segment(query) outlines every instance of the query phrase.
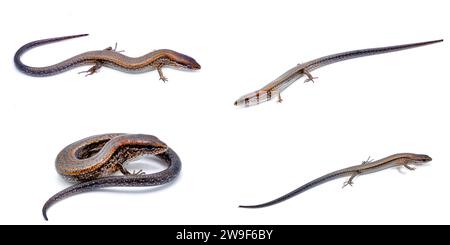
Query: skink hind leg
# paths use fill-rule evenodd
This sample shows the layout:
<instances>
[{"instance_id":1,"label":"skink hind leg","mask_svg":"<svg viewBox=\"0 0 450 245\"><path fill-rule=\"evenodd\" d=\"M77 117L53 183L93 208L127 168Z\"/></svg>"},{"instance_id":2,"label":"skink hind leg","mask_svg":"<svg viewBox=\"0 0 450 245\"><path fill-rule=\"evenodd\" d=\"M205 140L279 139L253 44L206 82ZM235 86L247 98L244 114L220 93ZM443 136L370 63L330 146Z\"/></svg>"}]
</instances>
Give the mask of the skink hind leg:
<instances>
[{"instance_id":1,"label":"skink hind leg","mask_svg":"<svg viewBox=\"0 0 450 245\"><path fill-rule=\"evenodd\" d=\"M347 186L348 185L353 186L354 183L353 180L358 174L359 176L359 172L354 172L356 173L352 174L350 178L346 181L344 183L342 187L343 188Z\"/></svg>"},{"instance_id":2,"label":"skink hind leg","mask_svg":"<svg viewBox=\"0 0 450 245\"><path fill-rule=\"evenodd\" d=\"M364 161L360 164L362 165L373 162L373 159L371 159L370 155L367 160Z\"/></svg>"},{"instance_id":3,"label":"skink hind leg","mask_svg":"<svg viewBox=\"0 0 450 245\"><path fill-rule=\"evenodd\" d=\"M89 69L88 70L79 72L78 74L84 73L88 73L85 76L93 75L95 73L103 66L102 62L98 61L96 61L96 64ZM117 41L115 44L114 50L112 47L108 47L103 50L108 50L116 52L124 52L124 50L116 51L117 49Z\"/></svg>"},{"instance_id":4,"label":"skink hind leg","mask_svg":"<svg viewBox=\"0 0 450 245\"><path fill-rule=\"evenodd\" d=\"M123 52L125 52L125 50L123 50L117 51L117 41L115 44L114 50L111 46L106 48L103 50L108 50L116 52L120 52L118 53Z\"/></svg>"},{"instance_id":5,"label":"skink hind leg","mask_svg":"<svg viewBox=\"0 0 450 245\"><path fill-rule=\"evenodd\" d=\"M353 179L361 173L359 171L355 171L347 181L345 181L342 187L343 188L348 185L352 186L354 184ZM361 165L368 164L366 163L370 163L374 160L370 158L370 157L369 155L368 159L362 162Z\"/></svg>"},{"instance_id":6,"label":"skink hind leg","mask_svg":"<svg viewBox=\"0 0 450 245\"><path fill-rule=\"evenodd\" d=\"M95 73L102 67L102 62L97 61L96 64L89 69L88 70L79 72L78 74L84 73L88 73L85 76L93 75Z\"/></svg>"}]
</instances>

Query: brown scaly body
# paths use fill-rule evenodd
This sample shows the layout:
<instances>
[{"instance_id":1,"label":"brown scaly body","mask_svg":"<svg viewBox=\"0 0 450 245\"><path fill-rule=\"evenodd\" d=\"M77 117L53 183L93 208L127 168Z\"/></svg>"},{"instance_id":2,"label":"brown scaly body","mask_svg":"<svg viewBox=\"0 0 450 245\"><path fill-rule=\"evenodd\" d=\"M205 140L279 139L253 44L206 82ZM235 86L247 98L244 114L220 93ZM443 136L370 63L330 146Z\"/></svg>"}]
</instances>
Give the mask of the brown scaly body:
<instances>
[{"instance_id":1,"label":"brown scaly body","mask_svg":"<svg viewBox=\"0 0 450 245\"><path fill-rule=\"evenodd\" d=\"M151 135L135 134L103 134L89 137L71 144L66 147L58 154L55 165L58 173L70 181L81 182L65 189L51 197L44 205L42 211L45 219L47 220L46 211L52 204L59 200L78 193L85 192L104 187L121 186L150 186L161 185L169 182L175 178L179 173L181 169L181 162L176 153L163 142ZM160 172L149 174L140 171L136 173L131 173L124 168L124 163L144 155L154 155L168 164L167 168ZM125 175L121 176L108 176L117 171L117 169Z\"/></svg>"},{"instance_id":2,"label":"brown scaly body","mask_svg":"<svg viewBox=\"0 0 450 245\"><path fill-rule=\"evenodd\" d=\"M202 67L192 58L188 56L169 49L162 49L153 51L145 55L138 57L129 57L120 53L110 47L103 50L89 51L75 56L56 64L44 67L33 67L23 64L20 58L27 51L32 48L42 45L83 36L87 36L88 34L75 35L53 38L39 40L28 43L21 47L16 53L14 57L14 61L17 68L21 71L32 76L49 76L57 74L82 65L93 65L89 70L85 71L90 75L94 73L103 66L110 67L119 70L132 73L139 73L154 70L158 70L161 80L167 81L162 72L162 67L166 66L190 70L196 70Z\"/></svg>"}]
</instances>

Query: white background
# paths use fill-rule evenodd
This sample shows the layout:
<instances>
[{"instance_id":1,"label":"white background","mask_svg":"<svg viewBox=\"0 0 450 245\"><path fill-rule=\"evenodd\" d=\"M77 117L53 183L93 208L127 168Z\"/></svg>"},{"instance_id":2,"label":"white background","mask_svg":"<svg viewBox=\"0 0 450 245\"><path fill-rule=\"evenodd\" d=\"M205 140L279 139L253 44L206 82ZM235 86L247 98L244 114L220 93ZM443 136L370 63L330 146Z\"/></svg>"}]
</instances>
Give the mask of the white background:
<instances>
[{"instance_id":1,"label":"white background","mask_svg":"<svg viewBox=\"0 0 450 245\"><path fill-rule=\"evenodd\" d=\"M0 223L5 224L442 224L449 224L450 188L449 124L450 86L448 71L448 8L445 1L265 1L71 1L19 1L2 2L0 13L2 35L0 73L1 140ZM113 132L153 134L171 146L181 157L183 164L182 175L172 184L163 188L113 188L77 195L57 203L49 209L49 223L42 218L41 207L51 195L69 186L55 171L54 160L59 151L68 144L88 136ZM36 66L52 64L84 51L102 49L115 43L130 56L138 56L156 49L169 48L194 57L203 67L199 72L192 72L164 69L168 83L159 82L157 72L132 75L105 68L89 78L76 73L89 67L78 68L52 77L36 78L21 74L13 65L13 54L22 45L33 40L88 32L90 36L35 48L23 56L24 63ZM265 85L296 64L337 52L445 38L443 43L399 52L341 62L315 71L316 83L296 82L283 93L284 102L280 104L273 101L245 109L233 107L234 100ZM429 154L434 160L414 172L392 169L356 178L354 187L341 188L344 179L332 181L275 206L254 210L236 208L241 204L256 204L274 199L323 174L359 163L369 156L376 159L400 152Z\"/></svg>"}]
</instances>

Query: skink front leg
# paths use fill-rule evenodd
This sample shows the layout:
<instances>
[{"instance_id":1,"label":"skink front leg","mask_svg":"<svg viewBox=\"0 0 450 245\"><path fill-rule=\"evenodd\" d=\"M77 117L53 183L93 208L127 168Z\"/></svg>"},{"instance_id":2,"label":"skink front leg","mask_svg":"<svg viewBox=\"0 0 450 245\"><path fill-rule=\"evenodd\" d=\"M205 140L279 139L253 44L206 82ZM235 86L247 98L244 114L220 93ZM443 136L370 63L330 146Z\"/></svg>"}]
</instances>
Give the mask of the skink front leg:
<instances>
[{"instance_id":1,"label":"skink front leg","mask_svg":"<svg viewBox=\"0 0 450 245\"><path fill-rule=\"evenodd\" d=\"M137 175L135 176L140 175L145 175L146 173L141 169L142 170L138 170L137 173L134 169L132 175Z\"/></svg>"},{"instance_id":2,"label":"skink front leg","mask_svg":"<svg viewBox=\"0 0 450 245\"><path fill-rule=\"evenodd\" d=\"M284 100L281 97L281 93L275 90L268 90L266 93L267 97L267 101L271 100L273 97L277 96L278 98L277 102L280 103Z\"/></svg>"},{"instance_id":3,"label":"skink front leg","mask_svg":"<svg viewBox=\"0 0 450 245\"><path fill-rule=\"evenodd\" d=\"M143 175L146 173L142 170L140 170L136 172L134 169L132 173L127 170L124 166L123 164L119 164L118 167L119 170L122 174L127 175Z\"/></svg>"},{"instance_id":4,"label":"skink front leg","mask_svg":"<svg viewBox=\"0 0 450 245\"><path fill-rule=\"evenodd\" d=\"M308 78L303 82L306 83L310 81L314 83L314 79L319 78L317 77L313 77L308 71L304 70L303 69L303 74L305 74Z\"/></svg>"},{"instance_id":5,"label":"skink front leg","mask_svg":"<svg viewBox=\"0 0 450 245\"><path fill-rule=\"evenodd\" d=\"M281 97L281 93L278 93L278 98L277 102L280 103L283 101Z\"/></svg>"},{"instance_id":6,"label":"skink front leg","mask_svg":"<svg viewBox=\"0 0 450 245\"><path fill-rule=\"evenodd\" d=\"M161 80L164 82L168 81L168 80L164 75L162 71L162 69L163 65L159 65L158 64L157 69L160 79Z\"/></svg>"}]
</instances>

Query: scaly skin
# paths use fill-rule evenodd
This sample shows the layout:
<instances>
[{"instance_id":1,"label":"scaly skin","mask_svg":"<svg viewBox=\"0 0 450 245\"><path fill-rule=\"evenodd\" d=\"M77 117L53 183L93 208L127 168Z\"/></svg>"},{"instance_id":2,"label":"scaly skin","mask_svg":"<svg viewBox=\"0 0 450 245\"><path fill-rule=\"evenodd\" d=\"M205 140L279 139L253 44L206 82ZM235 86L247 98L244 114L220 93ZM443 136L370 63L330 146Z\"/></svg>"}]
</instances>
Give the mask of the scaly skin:
<instances>
[{"instance_id":1,"label":"scaly skin","mask_svg":"<svg viewBox=\"0 0 450 245\"><path fill-rule=\"evenodd\" d=\"M244 95L234 102L234 105L239 106L247 107L259 104L270 100L276 97L278 98L278 103L282 101L280 94L297 80L305 75L307 78L305 82L314 81L314 78L310 72L321 67L338 62L350 59L381 54L403 50L432 44L444 41L442 40L437 40L424 42L400 45L376 48L364 49L345 52L322 57L305 63L299 64L286 72L259 90Z\"/></svg>"},{"instance_id":2,"label":"scaly skin","mask_svg":"<svg viewBox=\"0 0 450 245\"><path fill-rule=\"evenodd\" d=\"M124 55L109 47L103 50L85 52L63 61L56 64L44 67L33 67L23 64L20 58L25 52L32 48L42 45L69 39L87 36L87 34L76 35L52 38L34 41L26 44L17 51L14 57L14 61L17 68L21 71L32 76L49 76L57 74L82 65L93 65L89 70L85 71L90 75L94 73L104 65L122 71L133 73L138 73L157 69L161 80L167 81L162 72L162 67L167 66L191 70L196 70L202 67L192 58L186 55L167 49L156 50L139 57L129 57Z\"/></svg>"},{"instance_id":3,"label":"scaly skin","mask_svg":"<svg viewBox=\"0 0 450 245\"><path fill-rule=\"evenodd\" d=\"M412 164L420 164L428 162L432 160L432 158L426 155L421 154L403 153L395 154L376 161L365 161L360 165L350 167L335 171L315 179L292 191L278 198L268 202L256 205L244 205L238 206L244 208L262 208L277 204L317 186L340 177L351 176L344 184L344 186L353 184L352 179L358 175L366 174L375 172L389 168L399 166L404 166L410 170L416 169L410 166Z\"/></svg>"},{"instance_id":4,"label":"scaly skin","mask_svg":"<svg viewBox=\"0 0 450 245\"><path fill-rule=\"evenodd\" d=\"M99 188L117 186L150 186L161 185L169 182L176 178L181 170L181 162L177 154L164 143L155 137L150 135L134 134L104 134L86 138L69 145L60 152L56 160L56 166L57 172L67 179L78 183L61 191L50 198L44 205L42 211L44 218L47 220L46 210L57 201L78 193L90 191ZM160 172L149 174L140 171L136 173L131 173L123 167L123 163L145 155L154 155L168 164L167 168ZM125 176L108 176L119 169Z\"/></svg>"}]
</instances>

